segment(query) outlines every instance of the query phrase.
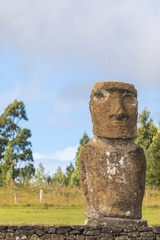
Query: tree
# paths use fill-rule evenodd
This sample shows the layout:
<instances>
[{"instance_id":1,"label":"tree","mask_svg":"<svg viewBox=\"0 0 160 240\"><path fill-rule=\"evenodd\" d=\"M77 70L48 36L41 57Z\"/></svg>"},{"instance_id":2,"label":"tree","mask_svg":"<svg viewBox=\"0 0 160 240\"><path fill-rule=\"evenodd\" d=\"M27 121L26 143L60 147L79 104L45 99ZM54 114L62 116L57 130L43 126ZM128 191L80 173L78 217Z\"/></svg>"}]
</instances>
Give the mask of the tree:
<instances>
[{"instance_id":1,"label":"tree","mask_svg":"<svg viewBox=\"0 0 160 240\"><path fill-rule=\"evenodd\" d=\"M57 171L54 175L52 179L53 184L57 186L61 186L65 185L65 175L62 171L61 167L58 167Z\"/></svg>"},{"instance_id":2,"label":"tree","mask_svg":"<svg viewBox=\"0 0 160 240\"><path fill-rule=\"evenodd\" d=\"M138 127L137 132L137 137L135 140L136 143L142 147L145 153L147 163L146 180L147 185L158 186L160 180L158 180L160 175L160 171L158 169L158 162L157 162L159 158L158 155L160 156L159 153L158 146L159 133L157 132L157 128L154 126L153 121L150 117L149 119L150 113L146 110L148 109L144 109L144 111L140 114L139 119L140 127ZM157 168L156 170L156 166L157 164ZM158 175L157 173L159 173L159 177Z\"/></svg>"},{"instance_id":3,"label":"tree","mask_svg":"<svg viewBox=\"0 0 160 240\"><path fill-rule=\"evenodd\" d=\"M65 180L65 184L67 187L70 183L71 177L74 170L74 167L72 163L70 163L69 166L66 167Z\"/></svg>"},{"instance_id":4,"label":"tree","mask_svg":"<svg viewBox=\"0 0 160 240\"><path fill-rule=\"evenodd\" d=\"M39 163L38 167L36 171L35 177L35 181L36 185L40 186L44 184L46 182L47 178L46 174L45 173L44 168L42 164L43 163Z\"/></svg>"},{"instance_id":5,"label":"tree","mask_svg":"<svg viewBox=\"0 0 160 240\"><path fill-rule=\"evenodd\" d=\"M3 161L1 165L1 181L2 185L11 185L14 179L13 175L14 171L15 164L14 160L14 156L13 151L11 147L11 145L9 142L8 145L5 150L4 157Z\"/></svg>"},{"instance_id":6,"label":"tree","mask_svg":"<svg viewBox=\"0 0 160 240\"><path fill-rule=\"evenodd\" d=\"M75 159L75 169L72 174L71 177L71 185L78 186L80 186L79 168L79 161L81 152L86 144L89 143L90 139L86 133L84 132L83 136L80 140L80 146L78 148Z\"/></svg>"},{"instance_id":7,"label":"tree","mask_svg":"<svg viewBox=\"0 0 160 240\"><path fill-rule=\"evenodd\" d=\"M160 187L160 123L159 121L159 126L158 130L156 134L153 138L153 140L148 150L148 156L147 176L146 181L147 179L147 184L152 186L159 187Z\"/></svg>"},{"instance_id":8,"label":"tree","mask_svg":"<svg viewBox=\"0 0 160 240\"><path fill-rule=\"evenodd\" d=\"M31 131L28 129L24 128L23 129L21 125L23 122L28 120L26 112L24 103L21 101L16 100L8 106L0 117L0 162L3 162L4 157L6 149L8 144L10 144L10 148L12 149L14 162L13 176L13 180L17 179L18 178L20 174L20 169L24 177L26 174L33 175L35 170L33 164L33 159L31 147L32 146L30 141L27 139L31 137ZM0 167L0 173L2 170L0 165Z\"/></svg>"},{"instance_id":9,"label":"tree","mask_svg":"<svg viewBox=\"0 0 160 240\"><path fill-rule=\"evenodd\" d=\"M140 114L138 122L139 122L140 126L140 127L137 128L137 137L135 141L137 144L146 150L148 149L153 140L153 138L157 132L157 128L154 126L152 118L149 119L150 113L146 108L145 108L141 114Z\"/></svg>"}]
</instances>

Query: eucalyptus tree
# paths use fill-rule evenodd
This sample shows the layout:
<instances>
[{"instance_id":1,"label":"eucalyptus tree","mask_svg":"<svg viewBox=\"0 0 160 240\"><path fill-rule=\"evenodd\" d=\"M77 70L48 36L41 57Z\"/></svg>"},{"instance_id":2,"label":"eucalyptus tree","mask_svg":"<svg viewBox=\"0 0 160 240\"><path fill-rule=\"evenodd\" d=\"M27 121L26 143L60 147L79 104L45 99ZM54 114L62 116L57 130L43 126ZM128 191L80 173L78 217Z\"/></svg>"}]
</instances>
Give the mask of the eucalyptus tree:
<instances>
[{"instance_id":1,"label":"eucalyptus tree","mask_svg":"<svg viewBox=\"0 0 160 240\"><path fill-rule=\"evenodd\" d=\"M35 171L33 161L32 151L31 149L32 145L29 139L31 137L31 133L30 129L24 128L23 129L23 125L24 121L28 121L28 120L24 103L20 101L15 100L14 102L8 105L4 112L0 117L0 163L1 163L0 167L0 171L3 172L5 168L6 169L10 169L10 165L12 165L13 172L12 176L14 181L15 179L18 180L18 179L21 173L21 177L25 178L25 177L27 173L30 177ZM1 179L1 185L4 181L4 179ZM4 173L0 175L4 177ZM6 167L3 166L8 165L8 167Z\"/></svg>"}]
</instances>

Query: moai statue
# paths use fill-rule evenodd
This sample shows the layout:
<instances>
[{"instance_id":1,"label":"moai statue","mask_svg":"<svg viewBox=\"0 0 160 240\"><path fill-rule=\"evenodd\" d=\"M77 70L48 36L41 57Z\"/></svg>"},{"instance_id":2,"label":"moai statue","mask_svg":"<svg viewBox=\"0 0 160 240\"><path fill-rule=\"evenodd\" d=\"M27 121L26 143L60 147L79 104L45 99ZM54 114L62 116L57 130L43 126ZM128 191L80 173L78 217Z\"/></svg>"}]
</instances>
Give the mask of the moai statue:
<instances>
[{"instance_id":1,"label":"moai statue","mask_svg":"<svg viewBox=\"0 0 160 240\"><path fill-rule=\"evenodd\" d=\"M142 148L134 143L134 139L137 133L137 92L134 85L121 82L100 82L95 84L92 90L90 98L90 109L93 125L93 132L94 136L91 142L86 145L81 153L79 165L81 185L84 193L86 205L85 214L88 219L85 224L96 225L118 225L129 223L130 224L134 223L145 226L148 224L145 220L140 220L142 216L142 202L144 194L145 186L146 159Z\"/></svg>"}]
</instances>

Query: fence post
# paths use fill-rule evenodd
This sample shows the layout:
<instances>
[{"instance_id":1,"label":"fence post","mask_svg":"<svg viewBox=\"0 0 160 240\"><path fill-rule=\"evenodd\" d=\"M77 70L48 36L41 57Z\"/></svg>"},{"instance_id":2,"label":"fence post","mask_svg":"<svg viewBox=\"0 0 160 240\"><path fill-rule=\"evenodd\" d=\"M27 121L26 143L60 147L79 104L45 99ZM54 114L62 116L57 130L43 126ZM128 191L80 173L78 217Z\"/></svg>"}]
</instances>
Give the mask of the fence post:
<instances>
[{"instance_id":1,"label":"fence post","mask_svg":"<svg viewBox=\"0 0 160 240\"><path fill-rule=\"evenodd\" d=\"M69 202L69 192L67 192L67 202Z\"/></svg>"},{"instance_id":2,"label":"fence post","mask_svg":"<svg viewBox=\"0 0 160 240\"><path fill-rule=\"evenodd\" d=\"M16 205L17 203L17 193L14 193L14 201Z\"/></svg>"},{"instance_id":3,"label":"fence post","mask_svg":"<svg viewBox=\"0 0 160 240\"><path fill-rule=\"evenodd\" d=\"M40 202L43 202L43 190L40 190Z\"/></svg>"}]
</instances>

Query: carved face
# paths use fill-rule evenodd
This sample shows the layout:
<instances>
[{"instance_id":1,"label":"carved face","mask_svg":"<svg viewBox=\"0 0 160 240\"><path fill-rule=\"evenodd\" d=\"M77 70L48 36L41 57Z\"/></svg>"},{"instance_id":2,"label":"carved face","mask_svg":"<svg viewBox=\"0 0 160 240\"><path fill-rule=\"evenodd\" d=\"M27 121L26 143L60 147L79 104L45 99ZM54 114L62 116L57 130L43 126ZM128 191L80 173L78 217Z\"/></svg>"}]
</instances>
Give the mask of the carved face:
<instances>
[{"instance_id":1,"label":"carved face","mask_svg":"<svg viewBox=\"0 0 160 240\"><path fill-rule=\"evenodd\" d=\"M136 136L137 122L137 93L133 85L125 83L115 82L103 82L99 83L96 83L94 86L91 94L90 107L93 125L93 131L94 135L109 138L133 138Z\"/></svg>"}]
</instances>

